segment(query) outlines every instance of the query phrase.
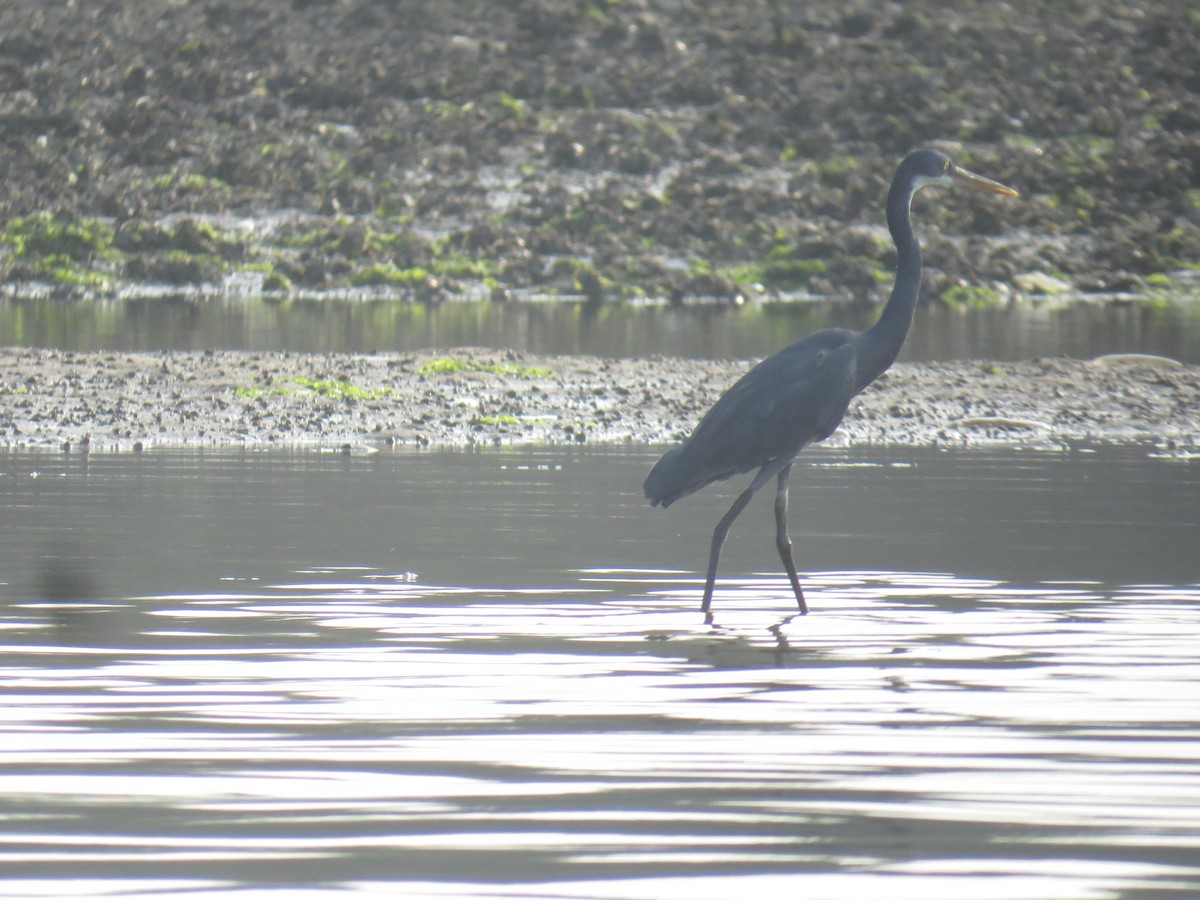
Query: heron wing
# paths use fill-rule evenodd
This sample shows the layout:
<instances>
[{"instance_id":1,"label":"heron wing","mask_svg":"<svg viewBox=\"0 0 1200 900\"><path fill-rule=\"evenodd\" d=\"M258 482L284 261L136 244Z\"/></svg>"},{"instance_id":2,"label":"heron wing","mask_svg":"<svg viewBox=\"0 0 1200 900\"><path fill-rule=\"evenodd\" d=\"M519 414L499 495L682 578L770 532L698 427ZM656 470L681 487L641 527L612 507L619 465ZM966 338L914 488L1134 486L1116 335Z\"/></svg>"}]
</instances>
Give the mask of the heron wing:
<instances>
[{"instance_id":1,"label":"heron wing","mask_svg":"<svg viewBox=\"0 0 1200 900\"><path fill-rule=\"evenodd\" d=\"M789 348L752 370L722 397L700 424L688 443L712 448L706 455L715 463L739 473L749 471L783 455L794 455L809 443L828 437L840 423L853 396L854 378L854 347L847 342L833 346Z\"/></svg>"},{"instance_id":2,"label":"heron wing","mask_svg":"<svg viewBox=\"0 0 1200 900\"><path fill-rule=\"evenodd\" d=\"M644 484L648 497L665 505L714 481L756 469L772 460L796 455L805 445L828 437L840 423L854 394L856 367L852 332L829 330L808 337L766 359L735 383L709 410L685 444L663 456Z\"/></svg>"}]
</instances>

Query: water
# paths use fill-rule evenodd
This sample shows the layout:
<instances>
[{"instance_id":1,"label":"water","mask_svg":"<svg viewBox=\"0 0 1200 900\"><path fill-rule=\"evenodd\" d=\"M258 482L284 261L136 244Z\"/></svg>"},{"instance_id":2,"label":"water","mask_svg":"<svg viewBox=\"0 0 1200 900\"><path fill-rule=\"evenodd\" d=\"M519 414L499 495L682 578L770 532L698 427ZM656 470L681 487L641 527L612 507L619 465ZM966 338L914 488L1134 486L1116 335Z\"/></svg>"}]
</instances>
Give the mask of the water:
<instances>
[{"instance_id":1,"label":"water","mask_svg":"<svg viewBox=\"0 0 1200 900\"><path fill-rule=\"evenodd\" d=\"M738 487L702 493L667 511L649 509L636 494L652 449L584 448L347 456L301 453L0 454L0 710L0 896L293 896L663 898L759 895L816 898L1078 898L1193 897L1200 893L1200 565L1196 557L1200 467L1141 448L1083 448L1060 454L863 449L809 452L793 477L794 538L813 613L800 618L774 555L769 497L757 498L730 534L710 624L696 610L708 532Z\"/></svg>"},{"instance_id":2,"label":"water","mask_svg":"<svg viewBox=\"0 0 1200 900\"><path fill-rule=\"evenodd\" d=\"M542 354L590 354L609 357L640 357L655 354L688 358L749 358L767 355L805 333L830 325L863 329L875 319L877 309L851 309L839 303L766 303L737 308L713 304L680 309L632 304L607 306L592 314L573 302L452 302L434 306L390 300L277 300L240 296L221 296L206 300L164 298L67 304L52 299L0 297L0 346L50 347L67 350L142 350L231 349L324 352L406 351L467 346L519 349ZM1151 353L1200 364L1200 304L1183 300L1173 303L1128 302L1025 305L1004 309L954 310L932 305L919 311L901 358L910 360L981 358L1005 360L1052 356L1090 357L1107 353Z\"/></svg>"}]
</instances>

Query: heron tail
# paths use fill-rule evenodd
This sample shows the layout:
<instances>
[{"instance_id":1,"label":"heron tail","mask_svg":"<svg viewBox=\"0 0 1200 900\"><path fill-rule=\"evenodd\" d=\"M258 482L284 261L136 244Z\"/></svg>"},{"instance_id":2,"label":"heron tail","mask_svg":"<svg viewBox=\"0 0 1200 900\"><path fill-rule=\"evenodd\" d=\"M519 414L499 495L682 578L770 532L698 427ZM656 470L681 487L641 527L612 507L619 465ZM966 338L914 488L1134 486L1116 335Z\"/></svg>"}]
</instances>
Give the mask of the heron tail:
<instances>
[{"instance_id":1,"label":"heron tail","mask_svg":"<svg viewBox=\"0 0 1200 900\"><path fill-rule=\"evenodd\" d=\"M652 506L668 507L676 500L696 489L689 482L689 474L685 466L681 465L681 457L684 447L680 445L665 453L652 468L643 485L646 498L650 500Z\"/></svg>"}]
</instances>

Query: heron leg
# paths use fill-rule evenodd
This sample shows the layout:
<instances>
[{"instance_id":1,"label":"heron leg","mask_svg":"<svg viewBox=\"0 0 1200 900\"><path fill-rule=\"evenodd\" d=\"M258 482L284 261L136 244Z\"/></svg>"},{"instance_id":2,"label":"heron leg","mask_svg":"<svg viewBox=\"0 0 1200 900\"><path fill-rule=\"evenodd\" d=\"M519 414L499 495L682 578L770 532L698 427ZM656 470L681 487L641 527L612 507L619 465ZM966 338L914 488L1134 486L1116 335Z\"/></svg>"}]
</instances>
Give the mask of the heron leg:
<instances>
[{"instance_id":1,"label":"heron leg","mask_svg":"<svg viewBox=\"0 0 1200 900\"><path fill-rule=\"evenodd\" d=\"M788 534L787 521L788 491L791 466L790 463L777 474L777 488L775 502L775 515L777 528L776 541L778 551L787 573L801 613L806 615L808 610L793 559L791 539Z\"/></svg>"},{"instance_id":2,"label":"heron leg","mask_svg":"<svg viewBox=\"0 0 1200 900\"><path fill-rule=\"evenodd\" d=\"M753 496L769 479L777 474L784 468L790 467L790 461L775 460L767 463L759 471L748 488L739 495L725 515L718 523L713 533L704 594L701 611L707 614L710 607L721 550L729 530L737 516L742 512Z\"/></svg>"},{"instance_id":3,"label":"heron leg","mask_svg":"<svg viewBox=\"0 0 1200 900\"><path fill-rule=\"evenodd\" d=\"M740 494L728 511L719 522L714 530L712 540L704 594L701 609L703 613L708 613L713 593L720 554L728 532L734 521L747 505L758 488L757 478L753 484Z\"/></svg>"}]
</instances>

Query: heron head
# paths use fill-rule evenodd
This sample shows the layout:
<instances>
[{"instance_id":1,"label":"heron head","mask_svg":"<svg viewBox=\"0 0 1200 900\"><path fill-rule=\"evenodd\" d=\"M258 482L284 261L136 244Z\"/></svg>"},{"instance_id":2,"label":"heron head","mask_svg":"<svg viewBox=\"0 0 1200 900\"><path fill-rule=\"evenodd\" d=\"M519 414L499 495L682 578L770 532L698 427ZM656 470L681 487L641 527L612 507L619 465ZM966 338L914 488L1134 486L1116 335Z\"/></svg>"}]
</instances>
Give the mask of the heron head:
<instances>
[{"instance_id":1,"label":"heron head","mask_svg":"<svg viewBox=\"0 0 1200 900\"><path fill-rule=\"evenodd\" d=\"M978 192L993 193L1011 197L1019 197L1018 192L1013 189L992 180L971 172L957 165L942 152L927 147L912 152L901 162L901 168L907 172L914 193L922 188L931 184L947 184L961 186Z\"/></svg>"}]
</instances>

